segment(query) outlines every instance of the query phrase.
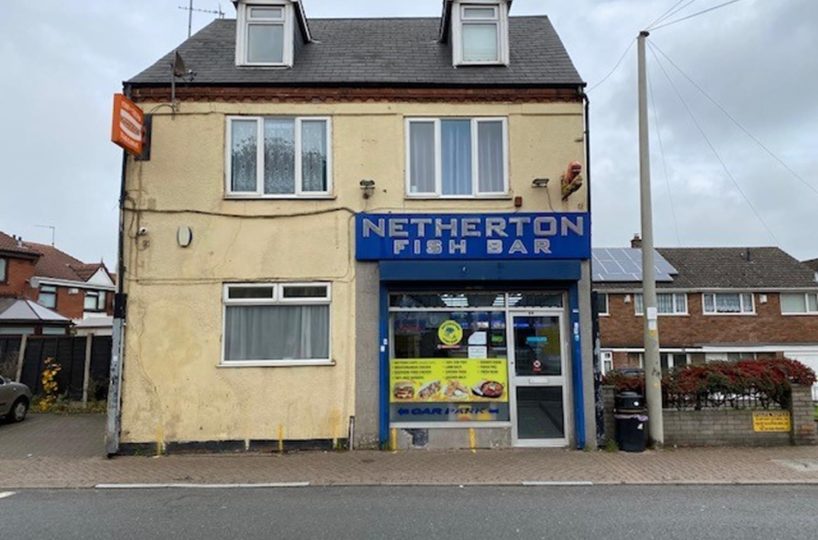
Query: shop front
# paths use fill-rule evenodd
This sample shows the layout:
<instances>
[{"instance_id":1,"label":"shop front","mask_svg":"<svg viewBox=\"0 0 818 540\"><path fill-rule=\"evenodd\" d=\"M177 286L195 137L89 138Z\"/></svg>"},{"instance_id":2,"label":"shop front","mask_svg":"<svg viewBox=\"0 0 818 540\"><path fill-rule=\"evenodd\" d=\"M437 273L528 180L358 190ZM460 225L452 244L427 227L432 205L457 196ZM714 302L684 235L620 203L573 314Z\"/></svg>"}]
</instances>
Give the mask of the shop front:
<instances>
[{"instance_id":1,"label":"shop front","mask_svg":"<svg viewBox=\"0 0 818 540\"><path fill-rule=\"evenodd\" d=\"M584 398L583 373L591 371L583 363L583 341L590 342L590 329L581 324L591 294L584 294L584 268L590 255L588 214L516 214L449 215L361 214L357 217L357 261L377 263L379 315L378 326L378 439L382 446L394 448L474 448L519 446L560 447L585 444L587 402Z\"/></svg>"}]
</instances>

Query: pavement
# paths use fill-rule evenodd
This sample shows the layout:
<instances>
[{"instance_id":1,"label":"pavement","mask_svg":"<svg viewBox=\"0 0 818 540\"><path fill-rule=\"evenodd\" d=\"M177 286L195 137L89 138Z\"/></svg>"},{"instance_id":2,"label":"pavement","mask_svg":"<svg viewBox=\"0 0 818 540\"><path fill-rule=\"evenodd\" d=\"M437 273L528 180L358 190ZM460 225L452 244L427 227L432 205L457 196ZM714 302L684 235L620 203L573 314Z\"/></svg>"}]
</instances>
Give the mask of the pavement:
<instances>
[{"instance_id":1,"label":"pavement","mask_svg":"<svg viewBox=\"0 0 818 540\"><path fill-rule=\"evenodd\" d=\"M359 486L258 489L23 490L0 499L0 538L82 540L169 538L178 540L216 538L266 539L273 538L327 540L402 538L550 539L597 538L632 540L639 538L744 540L748 538L813 539L818 528L818 491L812 486L710 486L607 486L585 487L549 486L477 486L461 488L454 486Z\"/></svg>"},{"instance_id":2,"label":"pavement","mask_svg":"<svg viewBox=\"0 0 818 540\"><path fill-rule=\"evenodd\" d=\"M342 486L367 485L456 485L587 484L818 484L818 447L728 448L667 449L636 454L600 451L588 452L560 449L524 449L445 451L417 450L397 453L377 451L329 452L309 451L284 454L275 453L194 455L103 457L104 415L31 415L23 424L0 424L0 489L49 488L86 488L104 484L210 485L223 484Z\"/></svg>"}]
</instances>

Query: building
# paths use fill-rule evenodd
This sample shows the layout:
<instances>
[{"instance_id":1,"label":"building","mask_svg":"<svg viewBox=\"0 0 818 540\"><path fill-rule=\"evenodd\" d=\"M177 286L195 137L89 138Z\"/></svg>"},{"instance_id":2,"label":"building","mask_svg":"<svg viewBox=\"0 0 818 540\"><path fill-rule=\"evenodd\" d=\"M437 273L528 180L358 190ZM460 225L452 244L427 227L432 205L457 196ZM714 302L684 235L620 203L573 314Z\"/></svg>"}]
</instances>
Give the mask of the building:
<instances>
[{"instance_id":1,"label":"building","mask_svg":"<svg viewBox=\"0 0 818 540\"><path fill-rule=\"evenodd\" d=\"M657 248L656 253L657 284L661 365L665 369L691 364L773 356L784 356L801 361L818 371L818 282L813 271L780 249L773 247L752 248ZM637 241L632 248L594 249L594 289L597 293L602 363L603 370L627 367L643 367L643 307L641 291L641 251Z\"/></svg>"},{"instance_id":2,"label":"building","mask_svg":"<svg viewBox=\"0 0 818 540\"><path fill-rule=\"evenodd\" d=\"M246 448L282 441L285 447L322 446L351 442L355 447L594 446L590 281L590 230L585 87L547 17L509 17L510 2L443 2L441 17L393 19L307 19L302 1L237 1L237 20L216 20L177 48L190 74L170 86L174 51L124 84L124 92L150 116L150 158L127 160L125 219L139 235L125 235L123 282L127 302L120 426L111 432L125 447L160 443L172 448L190 443Z\"/></svg>"},{"instance_id":3,"label":"building","mask_svg":"<svg viewBox=\"0 0 818 540\"><path fill-rule=\"evenodd\" d=\"M97 334L110 336L113 304L114 280L103 262L87 264L50 245L29 242L0 232L0 297L31 300L59 315L59 320L68 319L78 327L89 326ZM40 333L35 326L19 326L15 328L23 333ZM59 325L64 334L64 325ZM35 309L42 314L43 310Z\"/></svg>"},{"instance_id":4,"label":"building","mask_svg":"<svg viewBox=\"0 0 818 540\"><path fill-rule=\"evenodd\" d=\"M817 258L813 259L804 261L802 262L806 265L818 274L818 258Z\"/></svg>"}]
</instances>

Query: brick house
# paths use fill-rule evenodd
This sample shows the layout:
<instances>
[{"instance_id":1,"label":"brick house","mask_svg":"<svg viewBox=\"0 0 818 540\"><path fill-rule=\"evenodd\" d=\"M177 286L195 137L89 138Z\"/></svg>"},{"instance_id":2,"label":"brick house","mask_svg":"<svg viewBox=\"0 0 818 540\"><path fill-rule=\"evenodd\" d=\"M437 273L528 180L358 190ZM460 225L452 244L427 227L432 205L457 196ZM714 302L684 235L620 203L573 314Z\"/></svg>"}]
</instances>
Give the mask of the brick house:
<instances>
[{"instance_id":1,"label":"brick house","mask_svg":"<svg viewBox=\"0 0 818 540\"><path fill-rule=\"evenodd\" d=\"M773 247L755 248L658 248L656 257L661 361L663 369L689 364L771 356L785 356L799 360L818 370L818 284L815 272L780 249ZM616 260L638 262L642 257L637 244L630 249L594 250L594 289L598 295L600 339L603 371L622 367L643 367L643 311L641 291L641 270L627 274L627 262L617 266Z\"/></svg>"},{"instance_id":2,"label":"brick house","mask_svg":"<svg viewBox=\"0 0 818 540\"><path fill-rule=\"evenodd\" d=\"M58 249L53 246L25 241L19 238L0 232L0 297L30 300L72 321L82 334L82 328L92 328L95 334L110 334L114 280L104 263L85 263ZM39 333L38 329L19 327L21 333Z\"/></svg>"}]
</instances>

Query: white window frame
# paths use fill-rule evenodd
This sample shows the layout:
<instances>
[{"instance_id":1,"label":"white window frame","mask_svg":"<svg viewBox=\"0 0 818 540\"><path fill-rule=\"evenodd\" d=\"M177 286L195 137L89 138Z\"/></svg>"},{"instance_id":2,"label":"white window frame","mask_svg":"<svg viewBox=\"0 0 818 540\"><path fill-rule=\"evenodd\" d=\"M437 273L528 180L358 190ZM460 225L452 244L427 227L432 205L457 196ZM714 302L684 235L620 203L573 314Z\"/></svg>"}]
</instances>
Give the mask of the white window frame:
<instances>
[{"instance_id":1,"label":"white window frame","mask_svg":"<svg viewBox=\"0 0 818 540\"><path fill-rule=\"evenodd\" d=\"M509 169L508 117L407 117L405 121L405 192L407 198L429 199L431 198L454 199L507 198L510 190ZM444 195L442 183L442 155L441 146L442 142L441 125L442 120L469 120L471 124L471 142L472 194ZM478 132L479 124L485 122L500 122L502 126L503 164L503 192L479 192L479 173ZM411 142L410 131L412 123L434 123L435 177L435 192L411 192Z\"/></svg>"},{"instance_id":2,"label":"white window frame","mask_svg":"<svg viewBox=\"0 0 818 540\"><path fill-rule=\"evenodd\" d=\"M756 316L756 309L755 294L748 291L738 291L734 292L708 292L702 293L702 311L704 315L713 316ZM722 312L717 312L716 301L716 296L721 294L738 294L740 301L740 312L736 313ZM711 294L714 298L713 299L714 311L707 311L706 304L706 297ZM751 301L751 311L745 311L744 295L750 295Z\"/></svg>"},{"instance_id":3,"label":"white window frame","mask_svg":"<svg viewBox=\"0 0 818 540\"><path fill-rule=\"evenodd\" d=\"M789 293L781 292L779 295L780 306L782 315L787 316L813 316L818 315L818 311L814 311L810 310L809 296L817 297L815 302L818 302L818 293L814 292L797 293ZM784 311L784 306L783 297L786 295L803 295L805 302L805 312L790 312Z\"/></svg>"},{"instance_id":4,"label":"white window frame","mask_svg":"<svg viewBox=\"0 0 818 540\"><path fill-rule=\"evenodd\" d=\"M8 282L8 259L0 257L0 284Z\"/></svg>"},{"instance_id":5,"label":"white window frame","mask_svg":"<svg viewBox=\"0 0 818 540\"><path fill-rule=\"evenodd\" d=\"M226 117L225 161L225 197L232 199L328 199L333 198L333 191L332 124L331 117L325 116L282 116L278 115L256 116L247 116L232 115ZM294 121L295 183L295 193L283 194L264 194L264 119L285 119ZM257 151L256 160L256 191L252 192L238 191L232 191L232 123L237 120L242 121L252 120L256 122ZM302 123L310 121L324 121L326 125L327 171L327 189L323 191L305 191L302 187L303 182L302 167Z\"/></svg>"},{"instance_id":6,"label":"white window frame","mask_svg":"<svg viewBox=\"0 0 818 540\"><path fill-rule=\"evenodd\" d=\"M38 299L37 303L48 309L56 310L58 302L58 287L53 285L47 285L41 284L38 290ZM53 290L44 291L48 294L53 294L54 300L53 305L47 305L42 302L42 293L44 288L53 289Z\"/></svg>"},{"instance_id":7,"label":"white window frame","mask_svg":"<svg viewBox=\"0 0 818 540\"><path fill-rule=\"evenodd\" d=\"M293 66L294 42L294 11L292 3L279 0L254 0L247 2L242 2L237 6L236 45L236 57L235 61L237 66L264 67L289 67ZM248 35L248 28L251 23L265 25L283 25L283 47L282 62L275 63L261 62L249 62L247 58L249 50L247 45ZM283 7L283 19L251 19L249 10L254 7Z\"/></svg>"},{"instance_id":8,"label":"white window frame","mask_svg":"<svg viewBox=\"0 0 818 540\"><path fill-rule=\"evenodd\" d=\"M83 300L83 311L87 313L98 313L105 312L106 308L107 295L105 291L99 291L95 290L93 291L86 291ZM91 297L96 297L95 309L88 309L85 304L87 298Z\"/></svg>"},{"instance_id":9,"label":"white window frame","mask_svg":"<svg viewBox=\"0 0 818 540\"><path fill-rule=\"evenodd\" d=\"M288 367L311 366L332 366L336 364L332 359L332 285L328 282L255 282L251 283L227 283L223 284L222 305L222 320L221 353L219 367L230 368L255 367ZM255 305L327 305L329 310L328 327L328 358L303 359L261 360L235 361L226 360L226 311L228 306L253 306ZM326 296L322 297L296 298L284 298L283 289L287 287L325 287ZM238 288L273 288L272 296L268 298L249 298L233 299L229 298L229 290Z\"/></svg>"},{"instance_id":10,"label":"white window frame","mask_svg":"<svg viewBox=\"0 0 818 540\"><path fill-rule=\"evenodd\" d=\"M453 61L454 66L509 65L508 3L504 1L490 0L468 0L470 1L455 4L452 9L452 39ZM480 24L489 24L493 22L498 26L497 34L498 38L497 61L465 61L462 26L469 23ZM464 14L466 9L473 7L494 7L496 11L496 16L492 18L478 19L465 19Z\"/></svg>"},{"instance_id":11,"label":"white window frame","mask_svg":"<svg viewBox=\"0 0 818 540\"><path fill-rule=\"evenodd\" d=\"M672 305L673 311L670 313L663 313L658 311L658 305L657 308L657 314L660 316L685 316L689 315L689 298L687 298L687 293L669 292L660 292L656 295L671 295L672 299ZM644 316L644 298L642 293L634 293L634 310L635 316ZM684 311L680 311L677 300L677 296L685 296L684 307ZM643 309L639 311L640 303L642 304ZM639 300L640 297L643 300Z\"/></svg>"}]
</instances>

